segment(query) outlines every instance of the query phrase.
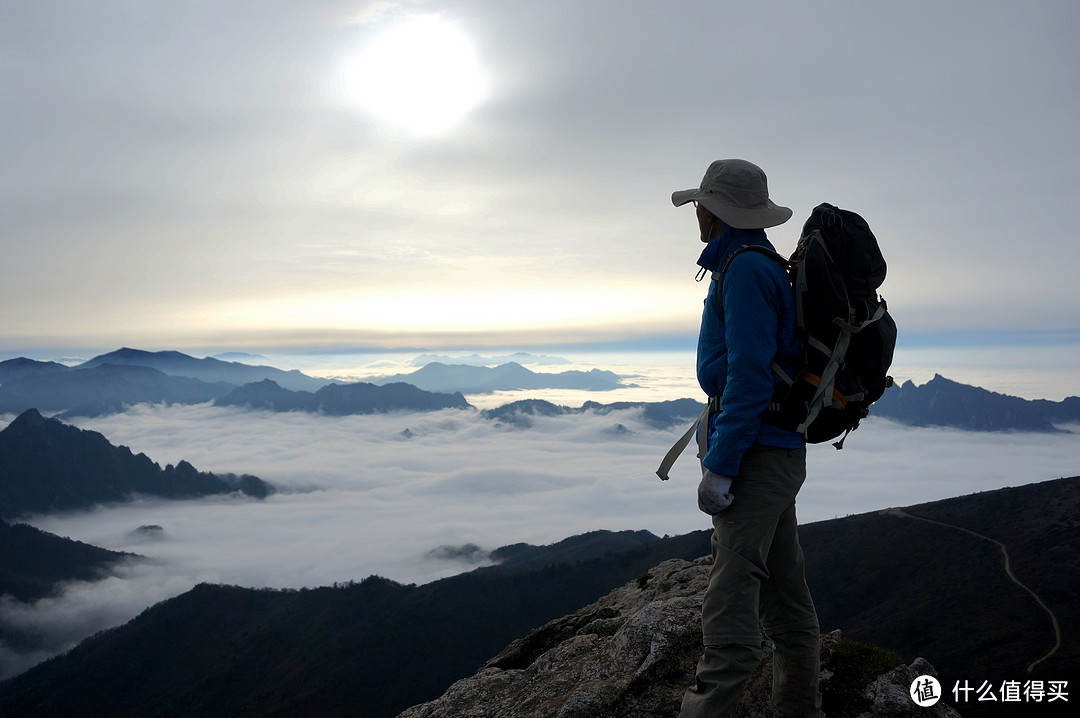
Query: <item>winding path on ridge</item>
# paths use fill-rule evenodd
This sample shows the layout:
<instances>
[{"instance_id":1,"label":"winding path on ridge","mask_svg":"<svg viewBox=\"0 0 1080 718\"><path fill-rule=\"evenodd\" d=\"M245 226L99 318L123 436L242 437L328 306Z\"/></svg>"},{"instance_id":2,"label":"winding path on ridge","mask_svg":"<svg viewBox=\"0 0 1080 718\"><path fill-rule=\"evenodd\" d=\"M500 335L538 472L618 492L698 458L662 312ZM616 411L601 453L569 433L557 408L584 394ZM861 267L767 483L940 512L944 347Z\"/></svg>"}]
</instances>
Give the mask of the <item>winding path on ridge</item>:
<instances>
[{"instance_id":1,"label":"winding path on ridge","mask_svg":"<svg viewBox=\"0 0 1080 718\"><path fill-rule=\"evenodd\" d=\"M1001 542L989 537L959 526L911 514L900 508L890 508L883 512L897 517L921 521L965 532L978 538L992 543L998 546L1004 558L1004 565L1005 573L1011 581L1031 595L1038 604L1049 616L1052 623L1056 639L1055 645L1047 654L1030 664L1026 669L1029 674L1039 663L1048 659L1060 648L1062 641L1059 623L1055 614L1032 589L1023 584L1011 571L1010 558L1006 546Z\"/></svg>"}]
</instances>

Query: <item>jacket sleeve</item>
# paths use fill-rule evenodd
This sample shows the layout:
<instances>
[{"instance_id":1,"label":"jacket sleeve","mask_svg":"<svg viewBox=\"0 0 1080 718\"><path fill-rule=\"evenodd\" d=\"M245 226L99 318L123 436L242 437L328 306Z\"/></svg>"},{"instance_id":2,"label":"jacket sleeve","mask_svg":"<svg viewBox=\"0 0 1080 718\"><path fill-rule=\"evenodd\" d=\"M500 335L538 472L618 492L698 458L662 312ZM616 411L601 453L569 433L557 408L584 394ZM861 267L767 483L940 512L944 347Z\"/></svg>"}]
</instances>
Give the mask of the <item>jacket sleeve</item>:
<instances>
[{"instance_id":1,"label":"jacket sleeve","mask_svg":"<svg viewBox=\"0 0 1080 718\"><path fill-rule=\"evenodd\" d=\"M762 417L773 397L774 385L772 365L778 350L777 332L779 309L777 287L767 263L773 261L749 252L735 259L725 276L722 289L727 353L727 376L722 398L722 412L714 417L708 450L702 464L719 475L737 477L743 456L754 443L760 428Z\"/></svg>"}]
</instances>

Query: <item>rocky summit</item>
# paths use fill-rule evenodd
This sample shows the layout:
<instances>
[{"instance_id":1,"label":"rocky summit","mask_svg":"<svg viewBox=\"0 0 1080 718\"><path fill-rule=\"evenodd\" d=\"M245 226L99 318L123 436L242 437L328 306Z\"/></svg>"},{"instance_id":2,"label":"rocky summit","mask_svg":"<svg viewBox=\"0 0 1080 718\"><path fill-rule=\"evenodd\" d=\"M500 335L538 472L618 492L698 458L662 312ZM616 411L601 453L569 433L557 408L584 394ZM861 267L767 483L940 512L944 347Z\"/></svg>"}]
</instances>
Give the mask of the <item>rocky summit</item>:
<instances>
[{"instance_id":1,"label":"rocky summit","mask_svg":"<svg viewBox=\"0 0 1080 718\"><path fill-rule=\"evenodd\" d=\"M700 612L710 566L708 557L692 562L675 559L663 563L591 605L549 623L515 641L472 676L454 683L439 699L407 709L398 718L638 718L677 717L683 691L692 683L701 645ZM822 678L823 710L831 717L959 716L952 708L941 702L931 708L919 708L907 694L916 676L937 674L922 657L905 666L895 654L845 639L838 630L822 637ZM741 700L737 716L771 718L771 650L766 640L764 658Z\"/></svg>"}]
</instances>

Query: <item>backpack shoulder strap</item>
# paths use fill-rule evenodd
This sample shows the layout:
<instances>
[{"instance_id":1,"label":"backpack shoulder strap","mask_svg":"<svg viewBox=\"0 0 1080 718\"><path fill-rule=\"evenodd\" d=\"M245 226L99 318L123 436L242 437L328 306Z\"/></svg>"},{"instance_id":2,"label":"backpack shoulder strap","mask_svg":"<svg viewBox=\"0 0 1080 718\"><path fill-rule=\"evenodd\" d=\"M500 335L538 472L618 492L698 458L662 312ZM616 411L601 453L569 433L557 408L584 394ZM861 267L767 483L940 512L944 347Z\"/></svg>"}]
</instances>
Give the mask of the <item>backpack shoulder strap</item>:
<instances>
[{"instance_id":1,"label":"backpack shoulder strap","mask_svg":"<svg viewBox=\"0 0 1080 718\"><path fill-rule=\"evenodd\" d=\"M758 245L742 245L728 256L721 268L717 276L713 277L721 280L728 269L731 263L736 256L748 251L754 251L765 255L772 258L780 263L786 270L790 269L791 263L785 258L777 252L766 247Z\"/></svg>"},{"instance_id":2,"label":"backpack shoulder strap","mask_svg":"<svg viewBox=\"0 0 1080 718\"><path fill-rule=\"evenodd\" d=\"M778 253L766 247L755 245L742 245L727 257L720 270L712 274L712 279L717 280L716 295L716 307L718 312L723 313L722 295L724 278L733 260L739 255L749 251L757 252L773 259L781 264L785 271L791 271L791 262Z\"/></svg>"},{"instance_id":3,"label":"backpack shoulder strap","mask_svg":"<svg viewBox=\"0 0 1080 718\"><path fill-rule=\"evenodd\" d=\"M696 435L698 449L697 458L700 460L704 458L708 448L708 439L710 419L711 414L719 413L721 409L721 397L711 397L702 412L689 428L669 450L665 456L656 472L660 479L665 481L669 479L668 473L675 462Z\"/></svg>"}]
</instances>

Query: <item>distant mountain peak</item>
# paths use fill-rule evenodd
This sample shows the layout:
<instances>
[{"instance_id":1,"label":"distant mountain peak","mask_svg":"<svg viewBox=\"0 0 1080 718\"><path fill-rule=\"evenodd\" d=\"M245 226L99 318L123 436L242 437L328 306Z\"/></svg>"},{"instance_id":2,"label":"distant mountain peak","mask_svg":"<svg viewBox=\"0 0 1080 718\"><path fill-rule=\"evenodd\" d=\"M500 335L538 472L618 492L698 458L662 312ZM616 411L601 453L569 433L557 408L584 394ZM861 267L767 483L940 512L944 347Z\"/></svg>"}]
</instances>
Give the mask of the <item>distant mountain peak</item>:
<instances>
[{"instance_id":1,"label":"distant mountain peak","mask_svg":"<svg viewBox=\"0 0 1080 718\"><path fill-rule=\"evenodd\" d=\"M114 363L119 360L140 360L152 358L169 359L185 359L198 361L193 357L177 351L162 351L154 352L127 347L123 347L117 350L100 355L89 360L84 364L89 365L101 363Z\"/></svg>"},{"instance_id":2,"label":"distant mountain peak","mask_svg":"<svg viewBox=\"0 0 1080 718\"><path fill-rule=\"evenodd\" d=\"M24 411L13 420L4 431L10 430L14 431L40 427L46 424L47 421L54 421L58 424L62 423L57 420L46 419L36 408L31 408Z\"/></svg>"},{"instance_id":3,"label":"distant mountain peak","mask_svg":"<svg viewBox=\"0 0 1080 718\"><path fill-rule=\"evenodd\" d=\"M0 361L0 385L36 373L44 373L65 372L70 368L65 365L52 361L40 361L21 357Z\"/></svg>"},{"instance_id":4,"label":"distant mountain peak","mask_svg":"<svg viewBox=\"0 0 1080 718\"><path fill-rule=\"evenodd\" d=\"M465 394L487 394L495 391L557 389L566 389L592 391L604 391L635 386L631 384L623 384L619 376L610 371L594 369L589 371L535 372L514 361L510 361L491 367L460 364L448 364L432 361L412 373L378 377L369 377L368 381L378 384L405 382L429 391L446 392L459 392Z\"/></svg>"},{"instance_id":5,"label":"distant mountain peak","mask_svg":"<svg viewBox=\"0 0 1080 718\"><path fill-rule=\"evenodd\" d=\"M287 389L313 391L328 384L328 380L308 376L297 370L284 370L270 366L249 364L210 357L200 359L178 351L163 351L153 352L125 347L112 352L98 356L79 366L90 367L108 363L151 367L171 376L180 376L193 378L210 383L225 382L237 387L267 378L274 379L279 386Z\"/></svg>"},{"instance_id":6,"label":"distant mountain peak","mask_svg":"<svg viewBox=\"0 0 1080 718\"><path fill-rule=\"evenodd\" d=\"M961 383L936 373L930 381L918 386L910 380L886 390L882 398L871 407L871 414L895 420L912 426L946 426L972 431L1028 431L1052 433L1060 431L1054 424L1068 424L1080 421L1080 400L1070 399L1060 402L1044 400L1028 400Z\"/></svg>"}]
</instances>

